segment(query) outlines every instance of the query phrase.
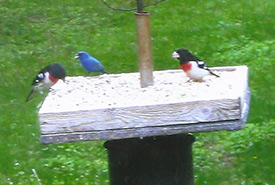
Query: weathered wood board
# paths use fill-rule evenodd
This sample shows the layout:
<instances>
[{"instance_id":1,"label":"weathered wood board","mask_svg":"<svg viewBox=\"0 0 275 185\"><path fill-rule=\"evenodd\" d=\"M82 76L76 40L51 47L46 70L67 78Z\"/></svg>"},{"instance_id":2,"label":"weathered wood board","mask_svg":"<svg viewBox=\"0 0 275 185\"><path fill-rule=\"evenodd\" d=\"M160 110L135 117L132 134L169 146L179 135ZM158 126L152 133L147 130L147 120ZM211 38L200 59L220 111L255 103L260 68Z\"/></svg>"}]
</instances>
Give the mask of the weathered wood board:
<instances>
[{"instance_id":1,"label":"weathered wood board","mask_svg":"<svg viewBox=\"0 0 275 185\"><path fill-rule=\"evenodd\" d=\"M112 74L88 77L66 77L66 83L58 82L46 98L39 111L39 115L41 134L41 141L43 144L93 140L110 140L127 138L177 134L181 133L200 132L222 130L235 130L243 128L249 109L250 95L250 91L248 83L248 68L245 66L235 66L231 67L221 67L211 68L222 77L210 76L206 77L204 82L187 82L188 79L182 70L154 71L154 86L144 88L140 88L139 79L139 73Z\"/></svg>"}]
</instances>

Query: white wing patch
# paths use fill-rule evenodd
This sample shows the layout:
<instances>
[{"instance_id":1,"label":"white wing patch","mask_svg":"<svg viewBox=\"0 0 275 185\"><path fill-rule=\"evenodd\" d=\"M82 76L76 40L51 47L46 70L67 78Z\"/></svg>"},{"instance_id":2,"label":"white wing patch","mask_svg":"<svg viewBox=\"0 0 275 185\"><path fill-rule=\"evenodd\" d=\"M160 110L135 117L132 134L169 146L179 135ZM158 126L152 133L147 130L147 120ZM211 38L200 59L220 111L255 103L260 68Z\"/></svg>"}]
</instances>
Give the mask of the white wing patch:
<instances>
[{"instance_id":1,"label":"white wing patch","mask_svg":"<svg viewBox=\"0 0 275 185\"><path fill-rule=\"evenodd\" d=\"M43 80L44 76L43 73L39 73L37 76L39 79L35 80L36 83L38 83L42 80ZM39 80L40 78L41 80Z\"/></svg>"},{"instance_id":2,"label":"white wing patch","mask_svg":"<svg viewBox=\"0 0 275 185\"><path fill-rule=\"evenodd\" d=\"M43 79L44 77L43 73L39 73L37 76L38 78Z\"/></svg>"},{"instance_id":3,"label":"white wing patch","mask_svg":"<svg viewBox=\"0 0 275 185\"><path fill-rule=\"evenodd\" d=\"M49 73L47 72L45 72L44 75L41 73L38 74L38 78L44 79L43 80L36 84L34 88L35 89L39 91L41 91L45 89L50 88L53 84L49 78Z\"/></svg>"},{"instance_id":4,"label":"white wing patch","mask_svg":"<svg viewBox=\"0 0 275 185\"><path fill-rule=\"evenodd\" d=\"M205 63L202 61L198 61L199 66L200 65L204 65Z\"/></svg>"}]
</instances>

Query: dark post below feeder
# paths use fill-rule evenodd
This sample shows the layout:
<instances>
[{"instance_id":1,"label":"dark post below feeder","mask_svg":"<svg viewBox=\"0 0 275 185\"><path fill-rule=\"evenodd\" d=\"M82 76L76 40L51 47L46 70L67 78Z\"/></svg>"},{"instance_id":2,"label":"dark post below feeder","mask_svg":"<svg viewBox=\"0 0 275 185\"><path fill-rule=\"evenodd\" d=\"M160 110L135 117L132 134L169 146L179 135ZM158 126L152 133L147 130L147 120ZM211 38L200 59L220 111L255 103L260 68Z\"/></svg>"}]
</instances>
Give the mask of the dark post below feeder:
<instances>
[{"instance_id":1,"label":"dark post below feeder","mask_svg":"<svg viewBox=\"0 0 275 185\"><path fill-rule=\"evenodd\" d=\"M107 141L104 145L108 150L109 165L110 181L110 185L194 185L192 154L192 144L195 140L194 136L186 134L182 134L180 135L166 136L148 137L141 139L137 138L129 139Z\"/></svg>"}]
</instances>

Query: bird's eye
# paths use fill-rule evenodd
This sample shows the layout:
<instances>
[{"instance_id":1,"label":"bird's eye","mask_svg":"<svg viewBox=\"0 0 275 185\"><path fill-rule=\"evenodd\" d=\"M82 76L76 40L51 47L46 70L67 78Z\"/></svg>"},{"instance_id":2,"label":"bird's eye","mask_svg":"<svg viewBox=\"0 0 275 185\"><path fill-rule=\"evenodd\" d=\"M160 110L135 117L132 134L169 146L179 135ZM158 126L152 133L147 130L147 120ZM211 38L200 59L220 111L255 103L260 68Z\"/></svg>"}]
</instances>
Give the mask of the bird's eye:
<instances>
[{"instance_id":1,"label":"bird's eye","mask_svg":"<svg viewBox=\"0 0 275 185\"><path fill-rule=\"evenodd\" d=\"M39 73L37 76L38 78L43 79L44 76L43 73Z\"/></svg>"}]
</instances>

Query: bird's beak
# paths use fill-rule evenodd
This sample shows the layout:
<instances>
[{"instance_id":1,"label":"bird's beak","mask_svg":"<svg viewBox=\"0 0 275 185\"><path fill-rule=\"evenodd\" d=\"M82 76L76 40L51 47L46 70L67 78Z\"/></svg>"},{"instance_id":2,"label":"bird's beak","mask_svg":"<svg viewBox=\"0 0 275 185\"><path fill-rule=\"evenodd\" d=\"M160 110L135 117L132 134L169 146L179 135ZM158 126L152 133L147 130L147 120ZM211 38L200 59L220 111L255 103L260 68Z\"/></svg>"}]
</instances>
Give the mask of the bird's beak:
<instances>
[{"instance_id":1,"label":"bird's beak","mask_svg":"<svg viewBox=\"0 0 275 185\"><path fill-rule=\"evenodd\" d=\"M175 50L172 54L172 58L177 59L179 58L179 55Z\"/></svg>"},{"instance_id":2,"label":"bird's beak","mask_svg":"<svg viewBox=\"0 0 275 185\"><path fill-rule=\"evenodd\" d=\"M79 55L77 53L74 58L77 59L79 58Z\"/></svg>"}]
</instances>

